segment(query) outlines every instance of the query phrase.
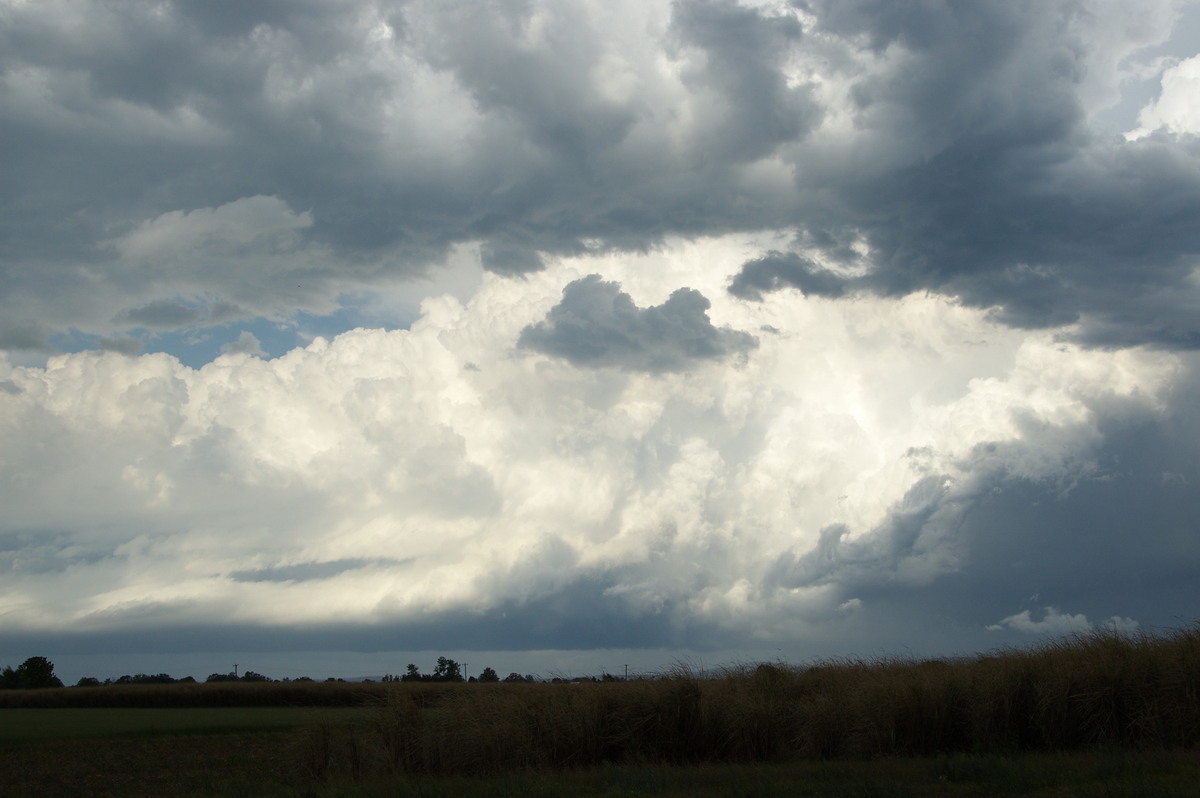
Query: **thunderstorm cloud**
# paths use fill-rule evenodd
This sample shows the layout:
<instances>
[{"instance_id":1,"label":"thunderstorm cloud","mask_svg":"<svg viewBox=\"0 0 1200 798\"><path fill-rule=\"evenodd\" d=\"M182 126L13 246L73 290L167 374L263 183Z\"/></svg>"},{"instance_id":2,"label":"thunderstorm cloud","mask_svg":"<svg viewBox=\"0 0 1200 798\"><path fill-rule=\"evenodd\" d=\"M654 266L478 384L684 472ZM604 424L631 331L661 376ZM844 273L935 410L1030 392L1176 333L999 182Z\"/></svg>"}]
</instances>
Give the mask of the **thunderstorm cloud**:
<instances>
[{"instance_id":1,"label":"thunderstorm cloud","mask_svg":"<svg viewBox=\"0 0 1200 798\"><path fill-rule=\"evenodd\" d=\"M230 650L277 654L280 676L309 652L487 652L498 671L585 667L582 652L604 652L653 667L678 656L799 658L885 650L963 652L1093 628L1151 629L1200 616L1200 140L1200 4L1191 0L995 0L900 3L883 0L349 0L245 3L184 0L0 0L0 597L0 650L13 661L51 654L63 675L126 650L161 658ZM168 670L144 659L114 669Z\"/></svg>"}]
</instances>

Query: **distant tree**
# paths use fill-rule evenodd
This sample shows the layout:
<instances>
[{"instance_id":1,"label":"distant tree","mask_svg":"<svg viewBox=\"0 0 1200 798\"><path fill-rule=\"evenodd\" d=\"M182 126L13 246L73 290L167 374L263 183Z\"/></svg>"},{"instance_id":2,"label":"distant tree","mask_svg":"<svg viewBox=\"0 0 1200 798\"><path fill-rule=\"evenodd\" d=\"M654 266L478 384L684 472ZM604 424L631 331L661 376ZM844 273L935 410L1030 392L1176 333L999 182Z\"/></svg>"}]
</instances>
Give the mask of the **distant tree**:
<instances>
[{"instance_id":1,"label":"distant tree","mask_svg":"<svg viewBox=\"0 0 1200 798\"><path fill-rule=\"evenodd\" d=\"M457 682L465 681L462 672L461 665L452 659L443 656L438 658L434 676L434 681Z\"/></svg>"},{"instance_id":2,"label":"distant tree","mask_svg":"<svg viewBox=\"0 0 1200 798\"><path fill-rule=\"evenodd\" d=\"M16 675L18 687L24 689L35 689L57 687L62 687L63 683L54 673L53 663L44 657L37 656L29 658L17 668Z\"/></svg>"},{"instance_id":3,"label":"distant tree","mask_svg":"<svg viewBox=\"0 0 1200 798\"><path fill-rule=\"evenodd\" d=\"M17 673L11 666L6 666L0 673L0 689L17 689L19 685Z\"/></svg>"},{"instance_id":4,"label":"distant tree","mask_svg":"<svg viewBox=\"0 0 1200 798\"><path fill-rule=\"evenodd\" d=\"M248 670L241 676L241 681L246 682L270 682L271 679L263 675L250 670Z\"/></svg>"},{"instance_id":5,"label":"distant tree","mask_svg":"<svg viewBox=\"0 0 1200 798\"><path fill-rule=\"evenodd\" d=\"M479 682L499 682L499 677L495 670L490 667L485 667L481 673L478 679Z\"/></svg>"},{"instance_id":6,"label":"distant tree","mask_svg":"<svg viewBox=\"0 0 1200 798\"><path fill-rule=\"evenodd\" d=\"M177 681L168 674L164 673L150 675L148 674L124 675L116 680L115 684L125 685L134 684L134 685L157 684L173 684Z\"/></svg>"},{"instance_id":7,"label":"distant tree","mask_svg":"<svg viewBox=\"0 0 1200 798\"><path fill-rule=\"evenodd\" d=\"M509 683L526 682L527 678L518 673L512 672L507 676L505 677L503 681ZM532 681L532 679L528 679L528 681Z\"/></svg>"},{"instance_id":8,"label":"distant tree","mask_svg":"<svg viewBox=\"0 0 1200 798\"><path fill-rule=\"evenodd\" d=\"M77 687L91 687L102 686L100 680L94 677L83 677L74 685Z\"/></svg>"},{"instance_id":9,"label":"distant tree","mask_svg":"<svg viewBox=\"0 0 1200 798\"><path fill-rule=\"evenodd\" d=\"M407 682L416 681L422 681L422 676L419 671L419 668L414 664L411 663L407 665L405 675L401 677L401 681Z\"/></svg>"},{"instance_id":10,"label":"distant tree","mask_svg":"<svg viewBox=\"0 0 1200 798\"><path fill-rule=\"evenodd\" d=\"M206 678L206 682L233 682L238 681L238 677L231 673L227 673L223 674L219 673L213 673Z\"/></svg>"}]
</instances>

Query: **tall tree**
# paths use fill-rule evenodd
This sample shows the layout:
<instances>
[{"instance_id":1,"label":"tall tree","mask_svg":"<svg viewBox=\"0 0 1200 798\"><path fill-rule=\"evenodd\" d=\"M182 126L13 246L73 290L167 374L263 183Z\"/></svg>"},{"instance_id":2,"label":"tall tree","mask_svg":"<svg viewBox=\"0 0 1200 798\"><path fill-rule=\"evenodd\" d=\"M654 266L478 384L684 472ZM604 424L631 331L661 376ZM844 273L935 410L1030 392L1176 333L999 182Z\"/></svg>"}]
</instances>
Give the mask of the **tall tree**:
<instances>
[{"instance_id":1,"label":"tall tree","mask_svg":"<svg viewBox=\"0 0 1200 798\"><path fill-rule=\"evenodd\" d=\"M32 689L56 687L62 687L64 683L55 675L53 663L46 658L38 656L29 658L16 670L18 686L24 689Z\"/></svg>"},{"instance_id":2,"label":"tall tree","mask_svg":"<svg viewBox=\"0 0 1200 798\"><path fill-rule=\"evenodd\" d=\"M443 681L460 682L464 680L462 674L461 665L454 660L442 656L438 658L434 676L436 681Z\"/></svg>"}]
</instances>

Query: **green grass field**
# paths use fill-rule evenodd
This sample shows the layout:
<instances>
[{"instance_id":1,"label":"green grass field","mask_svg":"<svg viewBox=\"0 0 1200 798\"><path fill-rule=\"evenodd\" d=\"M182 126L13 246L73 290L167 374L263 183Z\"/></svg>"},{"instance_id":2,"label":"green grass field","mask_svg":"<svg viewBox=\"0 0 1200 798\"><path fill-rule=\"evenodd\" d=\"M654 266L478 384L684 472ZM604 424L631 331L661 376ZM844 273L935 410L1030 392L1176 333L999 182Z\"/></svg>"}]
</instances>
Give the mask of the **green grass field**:
<instances>
[{"instance_id":1,"label":"green grass field","mask_svg":"<svg viewBox=\"0 0 1200 798\"><path fill-rule=\"evenodd\" d=\"M612 798L640 796L671 798L771 798L965 796L1053 798L1183 798L1200 794L1200 758L1195 751L1152 752L1104 751L988 756L960 755L852 760L708 764L673 766L651 763L612 764L580 769L520 771L481 776L435 776L399 773L357 775L338 766L316 777L304 769L306 735L292 730L120 736L31 741L6 744L0 754L0 797L5 798L97 797L233 798L394 798L405 795L426 798L560 798Z\"/></svg>"},{"instance_id":2,"label":"green grass field","mask_svg":"<svg viewBox=\"0 0 1200 798\"><path fill-rule=\"evenodd\" d=\"M293 729L319 723L341 724L365 721L368 709L348 707L314 708L264 707L185 708L112 708L0 709L0 741L17 741L143 735L212 733Z\"/></svg>"}]
</instances>

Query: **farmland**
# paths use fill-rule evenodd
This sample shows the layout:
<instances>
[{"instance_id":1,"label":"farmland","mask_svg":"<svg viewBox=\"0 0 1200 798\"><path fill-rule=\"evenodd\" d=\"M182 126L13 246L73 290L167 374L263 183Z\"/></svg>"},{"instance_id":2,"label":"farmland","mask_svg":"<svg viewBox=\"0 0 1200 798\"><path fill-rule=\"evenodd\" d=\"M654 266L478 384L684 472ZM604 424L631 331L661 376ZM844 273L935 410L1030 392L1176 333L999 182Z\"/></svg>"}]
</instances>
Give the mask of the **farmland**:
<instances>
[{"instance_id":1,"label":"farmland","mask_svg":"<svg viewBox=\"0 0 1200 798\"><path fill-rule=\"evenodd\" d=\"M1194 795L1200 772L1200 632L1191 628L1159 636L1100 633L955 662L892 660L826 662L802 668L767 663L700 675L680 667L652 679L572 684L206 684L36 690L0 695L4 750L0 758L0 795L298 795L473 794L684 795Z\"/></svg>"}]
</instances>

